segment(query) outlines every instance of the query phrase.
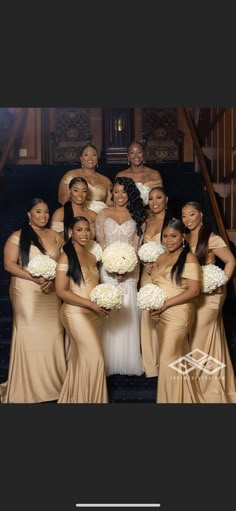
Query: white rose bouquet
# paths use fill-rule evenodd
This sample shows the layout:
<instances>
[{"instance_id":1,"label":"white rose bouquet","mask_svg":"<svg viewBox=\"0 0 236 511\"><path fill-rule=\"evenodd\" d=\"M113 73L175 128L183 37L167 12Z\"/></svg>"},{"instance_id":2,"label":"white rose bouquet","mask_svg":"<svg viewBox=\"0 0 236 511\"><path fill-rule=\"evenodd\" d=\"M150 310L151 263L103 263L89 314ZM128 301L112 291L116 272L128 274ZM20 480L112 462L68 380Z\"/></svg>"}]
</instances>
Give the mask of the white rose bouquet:
<instances>
[{"instance_id":1,"label":"white rose bouquet","mask_svg":"<svg viewBox=\"0 0 236 511\"><path fill-rule=\"evenodd\" d=\"M221 268L213 264L208 264L210 265L205 265L201 266L202 271L201 288L202 292L207 293L212 293L214 290L223 285L228 281L228 277Z\"/></svg>"},{"instance_id":2,"label":"white rose bouquet","mask_svg":"<svg viewBox=\"0 0 236 511\"><path fill-rule=\"evenodd\" d=\"M158 243L154 241L150 241L143 244L140 248L138 252L139 257L142 262L147 263L155 262L158 257L165 252L165 249L161 243Z\"/></svg>"},{"instance_id":3,"label":"white rose bouquet","mask_svg":"<svg viewBox=\"0 0 236 511\"><path fill-rule=\"evenodd\" d=\"M133 246L125 242L114 242L106 247L103 252L102 257L102 262L104 266L105 270L111 273L115 273L121 275L133 271L136 266L138 262L138 258L134 249Z\"/></svg>"},{"instance_id":4,"label":"white rose bouquet","mask_svg":"<svg viewBox=\"0 0 236 511\"><path fill-rule=\"evenodd\" d=\"M92 290L90 295L90 299L98 305L106 309L111 309L116 308L120 309L122 305L122 298L123 294L121 290L120 286L107 283L99 284Z\"/></svg>"},{"instance_id":5,"label":"white rose bouquet","mask_svg":"<svg viewBox=\"0 0 236 511\"><path fill-rule=\"evenodd\" d=\"M93 240L90 240L86 246L87 250L94 255L95 255L97 262L101 261L102 257L102 252L103 254L102 248L100 244Z\"/></svg>"},{"instance_id":6,"label":"white rose bouquet","mask_svg":"<svg viewBox=\"0 0 236 511\"><path fill-rule=\"evenodd\" d=\"M43 277L47 280L52 280L55 278L57 262L53 259L47 255L42 254L34 257L29 261L27 268L28 272L33 276L38 277L42 276Z\"/></svg>"},{"instance_id":7,"label":"white rose bouquet","mask_svg":"<svg viewBox=\"0 0 236 511\"><path fill-rule=\"evenodd\" d=\"M157 310L161 308L166 300L168 298L166 293L158 286L154 284L147 284L141 288L140 289L137 294L137 303L138 307L144 310Z\"/></svg>"},{"instance_id":8,"label":"white rose bouquet","mask_svg":"<svg viewBox=\"0 0 236 511\"><path fill-rule=\"evenodd\" d=\"M140 194L143 201L144 205L148 205L149 193L151 189L149 186L145 185L140 182L136 183L135 183L137 188L139 189Z\"/></svg>"},{"instance_id":9,"label":"white rose bouquet","mask_svg":"<svg viewBox=\"0 0 236 511\"><path fill-rule=\"evenodd\" d=\"M95 212L95 213L99 213L102 209L109 207L103 202L98 200L92 200L90 201L86 201L86 204L87 208Z\"/></svg>"}]
</instances>

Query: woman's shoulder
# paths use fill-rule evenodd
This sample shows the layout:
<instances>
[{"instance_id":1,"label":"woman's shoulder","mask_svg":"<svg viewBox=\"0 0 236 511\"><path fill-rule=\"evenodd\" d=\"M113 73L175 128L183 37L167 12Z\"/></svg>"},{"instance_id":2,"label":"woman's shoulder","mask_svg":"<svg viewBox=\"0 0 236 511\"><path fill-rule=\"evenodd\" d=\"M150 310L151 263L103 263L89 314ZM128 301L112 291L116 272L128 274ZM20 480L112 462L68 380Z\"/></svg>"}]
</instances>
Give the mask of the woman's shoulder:
<instances>
[{"instance_id":1,"label":"woman's shoulder","mask_svg":"<svg viewBox=\"0 0 236 511\"><path fill-rule=\"evenodd\" d=\"M51 220L58 221L63 221L64 219L64 206L60 206L62 207L57 208L52 215Z\"/></svg>"},{"instance_id":2,"label":"woman's shoulder","mask_svg":"<svg viewBox=\"0 0 236 511\"><path fill-rule=\"evenodd\" d=\"M112 184L111 180L106 176L100 172L95 173L100 177L101 177L102 181L106 184L107 187L108 185L108 188L112 188L113 185Z\"/></svg>"},{"instance_id":3,"label":"woman's shoulder","mask_svg":"<svg viewBox=\"0 0 236 511\"><path fill-rule=\"evenodd\" d=\"M123 170L122 170L118 172L115 176L115 178L118 177L123 177L121 176L128 177L127 173L128 174L130 174L130 169L128 168Z\"/></svg>"},{"instance_id":4,"label":"woman's shoulder","mask_svg":"<svg viewBox=\"0 0 236 511\"><path fill-rule=\"evenodd\" d=\"M227 245L223 239L218 235L213 232L210 235L209 239L208 244L209 249L213 250L214 249L227 247Z\"/></svg>"},{"instance_id":5,"label":"woman's shoulder","mask_svg":"<svg viewBox=\"0 0 236 511\"><path fill-rule=\"evenodd\" d=\"M8 243L8 241L10 242L16 244L14 245L19 245L19 242L21 234L21 229L20 229L18 230L17 230L11 233L7 240Z\"/></svg>"}]
</instances>

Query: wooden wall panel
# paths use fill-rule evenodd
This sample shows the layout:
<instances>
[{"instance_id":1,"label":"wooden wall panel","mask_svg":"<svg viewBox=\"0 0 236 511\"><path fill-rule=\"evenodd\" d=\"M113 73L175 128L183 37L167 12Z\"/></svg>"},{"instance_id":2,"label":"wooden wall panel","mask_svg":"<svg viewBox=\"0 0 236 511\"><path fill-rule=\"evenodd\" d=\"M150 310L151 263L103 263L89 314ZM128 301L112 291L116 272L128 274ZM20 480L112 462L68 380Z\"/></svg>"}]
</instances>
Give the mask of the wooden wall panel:
<instances>
[{"instance_id":1,"label":"wooden wall panel","mask_svg":"<svg viewBox=\"0 0 236 511\"><path fill-rule=\"evenodd\" d=\"M23 133L21 135L21 141L18 158L17 164L28 164L33 165L42 163L41 150L41 108L27 108L27 117Z\"/></svg>"}]
</instances>

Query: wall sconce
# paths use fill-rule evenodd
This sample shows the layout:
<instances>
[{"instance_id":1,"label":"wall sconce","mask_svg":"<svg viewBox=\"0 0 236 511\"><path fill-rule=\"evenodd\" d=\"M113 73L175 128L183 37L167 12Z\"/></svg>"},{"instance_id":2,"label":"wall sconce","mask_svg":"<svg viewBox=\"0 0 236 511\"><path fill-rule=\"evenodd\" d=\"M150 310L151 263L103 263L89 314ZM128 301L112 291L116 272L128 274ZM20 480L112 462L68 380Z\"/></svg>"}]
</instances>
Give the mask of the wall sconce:
<instances>
[{"instance_id":1,"label":"wall sconce","mask_svg":"<svg viewBox=\"0 0 236 511\"><path fill-rule=\"evenodd\" d=\"M114 127L115 131L121 132L123 131L125 127L124 120L120 115L117 119L115 119L114 123Z\"/></svg>"}]
</instances>

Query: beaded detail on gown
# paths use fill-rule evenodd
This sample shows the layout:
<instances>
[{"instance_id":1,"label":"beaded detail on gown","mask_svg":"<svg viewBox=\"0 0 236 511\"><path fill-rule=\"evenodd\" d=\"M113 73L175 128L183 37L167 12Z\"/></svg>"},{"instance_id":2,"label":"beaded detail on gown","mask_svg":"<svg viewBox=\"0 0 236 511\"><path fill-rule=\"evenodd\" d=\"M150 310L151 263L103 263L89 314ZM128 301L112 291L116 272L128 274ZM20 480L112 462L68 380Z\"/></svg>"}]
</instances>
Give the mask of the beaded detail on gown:
<instances>
[{"instance_id":1,"label":"beaded detail on gown","mask_svg":"<svg viewBox=\"0 0 236 511\"><path fill-rule=\"evenodd\" d=\"M102 266L100 272L101 282L110 282L121 287L123 294L123 305L121 309L113 309L105 320L103 320L102 329L102 335L107 375L116 374L137 375L141 375L143 371L142 367L140 347L140 315L136 299L138 276L139 278L139 266L137 266L134 271L127 274L124 281L118 284L116 278L112 277ZM134 220L130 219L120 224L113 219L102 214L97 216L96 228L98 241L104 247L118 241L131 244L137 248L138 238L136 234L136 224Z\"/></svg>"}]
</instances>

